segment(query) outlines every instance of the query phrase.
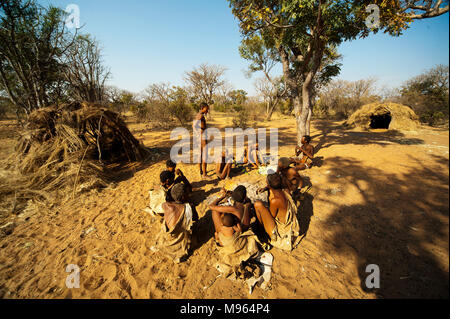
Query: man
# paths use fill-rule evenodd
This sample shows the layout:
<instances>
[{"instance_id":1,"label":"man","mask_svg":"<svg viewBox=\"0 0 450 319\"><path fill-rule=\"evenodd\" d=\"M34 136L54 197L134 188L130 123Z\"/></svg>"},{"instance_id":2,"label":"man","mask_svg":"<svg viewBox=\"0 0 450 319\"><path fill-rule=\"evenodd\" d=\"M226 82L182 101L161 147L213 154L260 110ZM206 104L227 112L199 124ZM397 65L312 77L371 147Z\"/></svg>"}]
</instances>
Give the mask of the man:
<instances>
[{"instance_id":1,"label":"man","mask_svg":"<svg viewBox=\"0 0 450 319\"><path fill-rule=\"evenodd\" d=\"M310 144L311 138L310 136L303 136L301 140L301 142L302 146L300 148L297 144L295 152L297 157L297 159L293 159L296 165L296 169L299 170L303 170L312 168L315 149L313 148L315 147ZM300 160L299 157L302 153L304 155L303 156Z\"/></svg>"},{"instance_id":2,"label":"man","mask_svg":"<svg viewBox=\"0 0 450 319\"><path fill-rule=\"evenodd\" d=\"M290 251L298 245L300 229L297 218L297 209L289 193L283 190L282 179L280 174L275 173L267 176L267 186L269 190L268 203L268 207L265 206L263 202L258 200L254 204L256 217L260 224L263 226L264 230L270 238L270 244L273 246L283 250Z\"/></svg>"},{"instance_id":3,"label":"man","mask_svg":"<svg viewBox=\"0 0 450 319\"><path fill-rule=\"evenodd\" d=\"M296 169L289 165L293 162L289 158L284 157L280 158L278 162L277 173L279 173L282 179L283 189L286 189L292 194L303 187L303 181L301 177Z\"/></svg>"},{"instance_id":4,"label":"man","mask_svg":"<svg viewBox=\"0 0 450 319\"><path fill-rule=\"evenodd\" d=\"M230 175L232 164L232 162L225 162L227 161L226 156L227 155L225 151L223 151L221 155L221 159L220 163L217 163L216 166L216 173L218 177L219 180L230 179Z\"/></svg>"},{"instance_id":5,"label":"man","mask_svg":"<svg viewBox=\"0 0 450 319\"><path fill-rule=\"evenodd\" d=\"M254 214L253 206L251 202L247 197L247 191L245 186L240 185L232 192L227 192L224 188L220 195L209 207L212 211L212 215L216 231L217 233L221 226L220 219L222 215L228 213L236 217L241 225L243 231L248 230L250 225L251 219ZM232 202L232 206L219 206L219 203L231 196Z\"/></svg>"},{"instance_id":6,"label":"man","mask_svg":"<svg viewBox=\"0 0 450 319\"><path fill-rule=\"evenodd\" d=\"M215 229L215 238L218 244L219 253L222 262L220 267L227 275L237 271L242 263L256 256L259 251L257 244L257 239L255 235L249 227L251 216L249 210L245 209L246 194L246 190L244 186L239 186L231 193L223 190L221 194L210 206ZM234 202L232 206L218 206L219 203L230 195Z\"/></svg>"},{"instance_id":7,"label":"man","mask_svg":"<svg viewBox=\"0 0 450 319\"><path fill-rule=\"evenodd\" d=\"M209 113L209 105L203 101L200 106L200 110L195 119L194 124L194 130L195 138L200 138L200 160L199 164L201 179L207 179L207 170L206 155L207 157L206 148L206 141L205 130L207 129L206 120L205 116Z\"/></svg>"},{"instance_id":8,"label":"man","mask_svg":"<svg viewBox=\"0 0 450 319\"><path fill-rule=\"evenodd\" d=\"M157 239L157 247L163 251L177 263L182 261L187 257L190 247L192 235L191 228L193 220L193 210L191 206L188 202L188 194L186 185L182 183L178 183L172 187L170 193L175 202L165 202L162 206L164 213L164 219L162 227Z\"/></svg>"},{"instance_id":9,"label":"man","mask_svg":"<svg viewBox=\"0 0 450 319\"><path fill-rule=\"evenodd\" d=\"M182 183L184 183L187 187L188 193L192 192L192 186L181 170L176 168L177 163L175 163L170 159L166 161L166 170L175 173L177 176L177 178L175 179L173 184Z\"/></svg>"}]
</instances>

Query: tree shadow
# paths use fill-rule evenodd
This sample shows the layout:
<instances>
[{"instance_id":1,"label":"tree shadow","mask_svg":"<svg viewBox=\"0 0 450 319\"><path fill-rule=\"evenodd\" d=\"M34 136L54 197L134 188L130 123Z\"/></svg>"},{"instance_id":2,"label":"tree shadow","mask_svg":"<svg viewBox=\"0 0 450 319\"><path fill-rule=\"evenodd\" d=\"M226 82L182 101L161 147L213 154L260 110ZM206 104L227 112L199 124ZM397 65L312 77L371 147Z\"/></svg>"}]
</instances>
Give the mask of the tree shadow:
<instances>
[{"instance_id":1,"label":"tree shadow","mask_svg":"<svg viewBox=\"0 0 450 319\"><path fill-rule=\"evenodd\" d=\"M191 198L194 205L197 206L201 204L203 202L210 196L213 194L220 192L221 188L219 187L215 187L217 188L213 188L208 191L205 191L201 189L194 190L191 194Z\"/></svg>"},{"instance_id":2,"label":"tree shadow","mask_svg":"<svg viewBox=\"0 0 450 319\"><path fill-rule=\"evenodd\" d=\"M354 186L364 199L362 204L345 205L341 202L334 202L327 196L316 200L333 203L336 207L325 221L331 231L331 240L337 254L355 254L357 258L356 270L359 276L362 290L375 294L379 298L449 298L448 271L448 224L449 174L439 166L427 167L418 164L408 168L408 172L403 174L389 174L377 168L364 166L360 161L341 157L329 158L332 173L328 177L328 182L341 184L343 194ZM380 289L367 289L365 283L367 276L366 267L372 263L380 267ZM443 157L435 156L438 161L448 166L448 160ZM342 181L346 181L347 185L342 185ZM337 178L338 173L343 177ZM318 193L324 193L323 189Z\"/></svg>"},{"instance_id":3,"label":"tree shadow","mask_svg":"<svg viewBox=\"0 0 450 319\"><path fill-rule=\"evenodd\" d=\"M300 236L306 236L309 229L311 218L314 214L313 212L314 210L313 204L314 198L314 196L308 193L304 193L303 198L299 207L298 208L298 212L297 216L300 228Z\"/></svg>"},{"instance_id":4,"label":"tree shadow","mask_svg":"<svg viewBox=\"0 0 450 319\"><path fill-rule=\"evenodd\" d=\"M396 130L374 131L353 131L349 130L343 125L338 122L330 121L323 121L319 120L314 122L314 128L320 132L312 136L312 143L315 144L315 151L316 153L322 149L337 145L346 145L350 144L355 145L363 145L372 144L384 146L395 144L404 145L416 145L425 144L424 140L417 138L408 138L400 131Z\"/></svg>"},{"instance_id":5,"label":"tree shadow","mask_svg":"<svg viewBox=\"0 0 450 319\"><path fill-rule=\"evenodd\" d=\"M136 162L131 162L119 163L107 165L106 169L111 180L111 182L116 182L116 183L128 180L134 177L135 173L146 169L152 165L162 160L167 157L167 154L170 154L170 147L153 147L148 149L148 154L146 158L142 161Z\"/></svg>"}]
</instances>

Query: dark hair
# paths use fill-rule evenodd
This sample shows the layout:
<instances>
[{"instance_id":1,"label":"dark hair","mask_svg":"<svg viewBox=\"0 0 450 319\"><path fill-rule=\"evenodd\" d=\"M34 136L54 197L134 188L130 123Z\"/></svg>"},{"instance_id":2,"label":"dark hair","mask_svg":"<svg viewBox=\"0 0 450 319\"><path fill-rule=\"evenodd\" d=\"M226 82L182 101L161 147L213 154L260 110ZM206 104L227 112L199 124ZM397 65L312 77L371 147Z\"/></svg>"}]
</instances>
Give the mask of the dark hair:
<instances>
[{"instance_id":1,"label":"dark hair","mask_svg":"<svg viewBox=\"0 0 450 319\"><path fill-rule=\"evenodd\" d=\"M246 186L240 185L234 189L231 198L237 202L243 203L245 200L247 195L247 191L245 187Z\"/></svg>"},{"instance_id":2,"label":"dark hair","mask_svg":"<svg viewBox=\"0 0 450 319\"><path fill-rule=\"evenodd\" d=\"M166 161L166 166L170 168L175 168L177 164L170 159Z\"/></svg>"},{"instance_id":3,"label":"dark hair","mask_svg":"<svg viewBox=\"0 0 450 319\"><path fill-rule=\"evenodd\" d=\"M174 185L171 190L171 195L174 201L178 202L182 202L185 194L186 194L186 185L183 183L178 183Z\"/></svg>"},{"instance_id":4,"label":"dark hair","mask_svg":"<svg viewBox=\"0 0 450 319\"><path fill-rule=\"evenodd\" d=\"M311 137L309 135L305 135L304 137L307 143L309 143L311 141Z\"/></svg>"},{"instance_id":5,"label":"dark hair","mask_svg":"<svg viewBox=\"0 0 450 319\"><path fill-rule=\"evenodd\" d=\"M289 167L291 163L290 159L286 157L281 157L283 158L280 158L278 163L281 168L287 168Z\"/></svg>"},{"instance_id":6,"label":"dark hair","mask_svg":"<svg viewBox=\"0 0 450 319\"><path fill-rule=\"evenodd\" d=\"M160 175L160 179L161 183L164 183L169 180L173 180L175 179L175 175L174 172L169 171L165 170Z\"/></svg>"},{"instance_id":7,"label":"dark hair","mask_svg":"<svg viewBox=\"0 0 450 319\"><path fill-rule=\"evenodd\" d=\"M282 180L280 174L276 173L272 173L274 174L269 174L267 177L267 181L269 186L274 189L281 189L282 187Z\"/></svg>"},{"instance_id":8,"label":"dark hair","mask_svg":"<svg viewBox=\"0 0 450 319\"><path fill-rule=\"evenodd\" d=\"M204 108L205 107L209 107L208 103L204 102L200 103L200 110Z\"/></svg>"},{"instance_id":9,"label":"dark hair","mask_svg":"<svg viewBox=\"0 0 450 319\"><path fill-rule=\"evenodd\" d=\"M229 213L225 213L222 217L222 222L224 226L229 227L233 227L236 223L235 216Z\"/></svg>"}]
</instances>

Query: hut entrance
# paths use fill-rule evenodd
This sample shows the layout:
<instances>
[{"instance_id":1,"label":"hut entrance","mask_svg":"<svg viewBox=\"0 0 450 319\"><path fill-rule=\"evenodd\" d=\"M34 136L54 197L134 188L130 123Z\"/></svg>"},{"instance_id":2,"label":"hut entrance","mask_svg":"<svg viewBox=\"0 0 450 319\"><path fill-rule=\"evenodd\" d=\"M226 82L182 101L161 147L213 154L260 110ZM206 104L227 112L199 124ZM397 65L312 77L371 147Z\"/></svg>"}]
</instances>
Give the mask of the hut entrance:
<instances>
[{"instance_id":1,"label":"hut entrance","mask_svg":"<svg viewBox=\"0 0 450 319\"><path fill-rule=\"evenodd\" d=\"M378 115L371 115L370 118L371 121L370 126L371 129L388 129L392 119L390 112L387 113Z\"/></svg>"}]
</instances>

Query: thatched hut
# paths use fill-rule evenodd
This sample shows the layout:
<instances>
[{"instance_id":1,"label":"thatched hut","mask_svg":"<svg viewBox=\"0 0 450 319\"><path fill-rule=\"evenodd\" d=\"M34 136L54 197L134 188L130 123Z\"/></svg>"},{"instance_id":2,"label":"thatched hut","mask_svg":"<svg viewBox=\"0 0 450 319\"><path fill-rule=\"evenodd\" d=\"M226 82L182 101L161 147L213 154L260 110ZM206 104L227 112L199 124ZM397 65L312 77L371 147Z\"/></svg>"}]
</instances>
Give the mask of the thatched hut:
<instances>
[{"instance_id":1,"label":"thatched hut","mask_svg":"<svg viewBox=\"0 0 450 319\"><path fill-rule=\"evenodd\" d=\"M344 124L345 126L352 127L358 127L366 129L383 129L406 130L414 130L418 128L419 124L418 117L410 107L401 104L393 103L372 103L364 106L351 115Z\"/></svg>"},{"instance_id":2,"label":"thatched hut","mask_svg":"<svg viewBox=\"0 0 450 319\"><path fill-rule=\"evenodd\" d=\"M74 102L67 104L39 109L29 115L27 126L16 147L16 152L8 159L8 167L18 172L17 178L0 184L0 195L30 193L42 198L50 199L52 192L58 197L106 185L110 182L115 170L108 169L110 165L119 165L123 163L144 161L149 156L149 150L134 137L118 114L100 105L89 103Z\"/></svg>"}]
</instances>

